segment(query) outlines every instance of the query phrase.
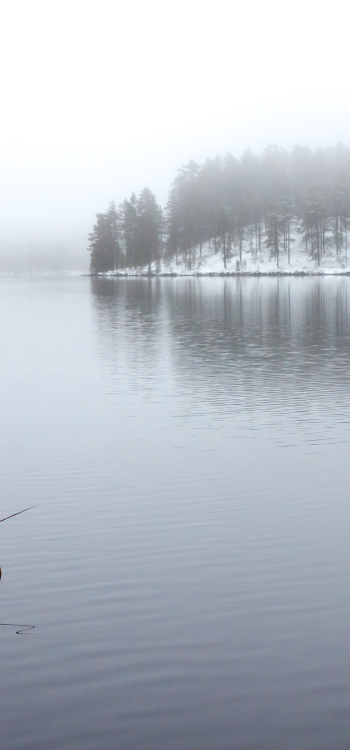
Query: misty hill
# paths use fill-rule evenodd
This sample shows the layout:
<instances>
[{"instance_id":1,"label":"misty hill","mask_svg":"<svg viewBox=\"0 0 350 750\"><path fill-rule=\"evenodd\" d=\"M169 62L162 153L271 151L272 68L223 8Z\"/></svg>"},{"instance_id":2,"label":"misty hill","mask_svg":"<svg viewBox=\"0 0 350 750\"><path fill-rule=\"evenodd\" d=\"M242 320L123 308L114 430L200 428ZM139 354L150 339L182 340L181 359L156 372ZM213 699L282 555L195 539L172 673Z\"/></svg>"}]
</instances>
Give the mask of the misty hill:
<instances>
[{"instance_id":1,"label":"misty hill","mask_svg":"<svg viewBox=\"0 0 350 750\"><path fill-rule=\"evenodd\" d=\"M90 236L91 273L142 270L156 272L164 271L225 270L236 271L305 268L348 267L348 236L350 225L350 149L340 144L312 152L308 147L295 146L290 152L271 145L258 157L248 149L239 160L229 154L207 160L202 164L191 161L181 169L171 186L167 205L163 212L149 188L145 188L138 198L134 194L117 208L112 201L106 213L97 215L97 221Z\"/></svg>"}]
</instances>

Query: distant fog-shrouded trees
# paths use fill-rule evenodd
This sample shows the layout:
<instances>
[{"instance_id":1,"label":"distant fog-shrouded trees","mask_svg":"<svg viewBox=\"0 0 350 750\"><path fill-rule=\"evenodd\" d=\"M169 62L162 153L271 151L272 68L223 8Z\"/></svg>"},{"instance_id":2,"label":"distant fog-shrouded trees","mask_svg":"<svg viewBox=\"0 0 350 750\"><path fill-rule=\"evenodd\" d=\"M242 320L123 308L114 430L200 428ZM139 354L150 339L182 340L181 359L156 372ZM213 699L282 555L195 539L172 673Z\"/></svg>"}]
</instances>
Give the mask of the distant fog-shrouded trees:
<instances>
[{"instance_id":1,"label":"distant fog-shrouded trees","mask_svg":"<svg viewBox=\"0 0 350 750\"><path fill-rule=\"evenodd\" d=\"M91 258L90 269L92 273L97 273L124 268L134 268L147 266L150 271L154 262L159 265L162 253L163 213L153 194L148 188L144 188L137 200L134 192L129 200L125 199L116 210L115 203L111 202L108 210L103 214L97 214L97 223L93 226L93 231L89 236L89 249Z\"/></svg>"},{"instance_id":2,"label":"distant fog-shrouded trees","mask_svg":"<svg viewBox=\"0 0 350 750\"><path fill-rule=\"evenodd\" d=\"M312 151L307 147L296 146L289 152L274 146L268 147L259 158L248 149L239 160L229 154L207 160L202 164L191 161L179 171L171 186L164 214L150 190L146 187L137 199L134 194L116 209L113 202L105 214L97 214L97 222L90 237L91 271L96 273L121 268L151 267L159 269L161 260L183 262L191 269L194 261L201 257L204 242L215 253L221 253L225 268L228 259L235 257L238 264L242 263L243 250L259 260L266 250L279 268L282 257L290 264L296 235L300 236L305 252L320 267L325 255L331 254L341 263L347 260L350 223L350 148L338 144L334 147Z\"/></svg>"},{"instance_id":3,"label":"distant fog-shrouded trees","mask_svg":"<svg viewBox=\"0 0 350 750\"><path fill-rule=\"evenodd\" d=\"M90 260L90 270L95 273L102 272L106 272L112 269L116 270L120 266L121 254L121 250L118 238L118 216L114 201L112 201L109 206L108 210L104 213L100 213L96 215L97 221L93 228L93 232L89 235L91 262Z\"/></svg>"}]
</instances>

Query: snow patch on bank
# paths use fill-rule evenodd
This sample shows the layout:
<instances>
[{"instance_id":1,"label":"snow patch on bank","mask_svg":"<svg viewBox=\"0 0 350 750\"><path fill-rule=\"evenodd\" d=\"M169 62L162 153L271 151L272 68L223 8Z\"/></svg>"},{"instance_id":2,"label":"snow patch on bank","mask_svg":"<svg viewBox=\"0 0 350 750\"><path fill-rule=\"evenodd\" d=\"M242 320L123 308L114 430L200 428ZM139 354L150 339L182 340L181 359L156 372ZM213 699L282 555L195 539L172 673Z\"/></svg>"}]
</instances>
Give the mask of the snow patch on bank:
<instances>
[{"instance_id":1,"label":"snow patch on bank","mask_svg":"<svg viewBox=\"0 0 350 750\"><path fill-rule=\"evenodd\" d=\"M299 234L294 234L291 241L292 245L290 261L289 265L287 253L280 251L278 267L275 258L272 258L269 250L262 246L261 251L251 244L250 240L244 240L242 247L241 259L236 247L230 251L230 256L226 260L226 268L224 263L222 243L217 245L216 252L212 243L207 242L194 248L191 260L188 253L186 259L179 255L178 262L174 258L168 261L163 259L157 263L153 261L151 268L151 275L171 275L184 276L233 274L242 275L295 274L320 275L341 275L350 273L350 254L342 247L338 260L334 249L328 249L321 259L319 267L317 260L309 256L305 251L305 247ZM127 268L116 272L112 271L104 275L133 276L140 276L149 275L149 267L139 268Z\"/></svg>"}]
</instances>

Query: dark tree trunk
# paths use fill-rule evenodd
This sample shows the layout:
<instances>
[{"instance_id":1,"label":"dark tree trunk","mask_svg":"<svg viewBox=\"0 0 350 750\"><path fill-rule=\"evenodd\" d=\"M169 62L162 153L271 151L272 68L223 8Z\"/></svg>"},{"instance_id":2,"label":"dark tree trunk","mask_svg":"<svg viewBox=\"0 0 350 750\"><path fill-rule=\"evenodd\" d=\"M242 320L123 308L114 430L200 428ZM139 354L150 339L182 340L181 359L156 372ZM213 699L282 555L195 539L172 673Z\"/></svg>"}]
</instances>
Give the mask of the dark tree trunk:
<instances>
[{"instance_id":1,"label":"dark tree trunk","mask_svg":"<svg viewBox=\"0 0 350 750\"><path fill-rule=\"evenodd\" d=\"M336 216L335 221L335 226L336 244L336 256L338 260L339 258L339 247L338 228L338 216Z\"/></svg>"},{"instance_id":2,"label":"dark tree trunk","mask_svg":"<svg viewBox=\"0 0 350 750\"><path fill-rule=\"evenodd\" d=\"M290 228L290 219L288 219L288 263L290 266L291 255L290 253L291 249L291 245Z\"/></svg>"},{"instance_id":3,"label":"dark tree trunk","mask_svg":"<svg viewBox=\"0 0 350 750\"><path fill-rule=\"evenodd\" d=\"M274 217L274 246L276 258L277 266L278 270L279 268L279 249L278 236L278 232L277 217Z\"/></svg>"}]
</instances>

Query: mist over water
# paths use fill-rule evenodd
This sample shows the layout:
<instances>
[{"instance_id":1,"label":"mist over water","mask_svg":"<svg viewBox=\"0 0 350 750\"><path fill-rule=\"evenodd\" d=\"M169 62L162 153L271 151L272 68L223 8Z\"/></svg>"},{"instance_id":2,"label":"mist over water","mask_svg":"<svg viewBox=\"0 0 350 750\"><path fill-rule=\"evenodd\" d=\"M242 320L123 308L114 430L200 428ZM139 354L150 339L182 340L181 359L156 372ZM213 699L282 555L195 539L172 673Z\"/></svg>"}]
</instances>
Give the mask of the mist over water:
<instances>
[{"instance_id":1,"label":"mist over water","mask_svg":"<svg viewBox=\"0 0 350 750\"><path fill-rule=\"evenodd\" d=\"M350 742L349 683L349 492L349 278L132 278L0 279L0 382L3 399L1 450L3 470L3 516L37 502L40 507L1 525L1 621L36 625L29 635L17 636L13 627L0 627L1 657L0 715L3 750L140 750L270 750L277 747L287 750L346 750Z\"/></svg>"}]
</instances>

